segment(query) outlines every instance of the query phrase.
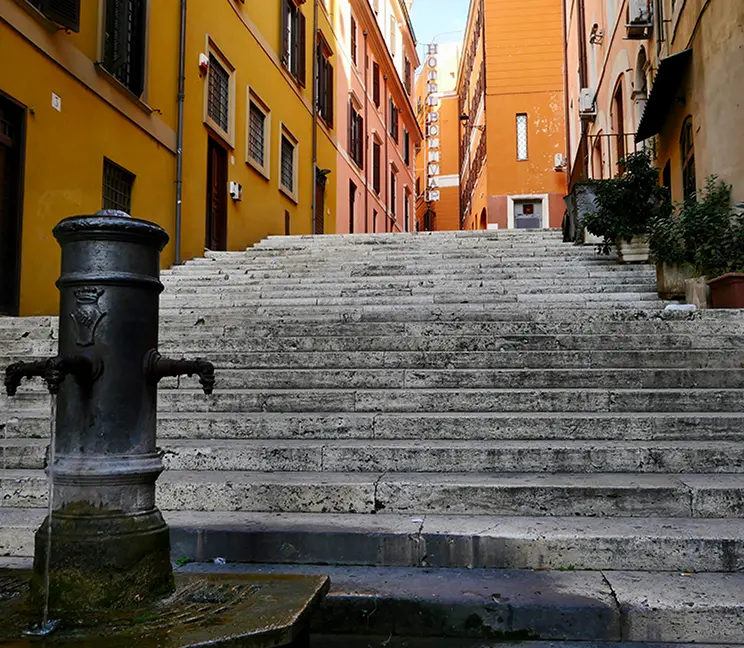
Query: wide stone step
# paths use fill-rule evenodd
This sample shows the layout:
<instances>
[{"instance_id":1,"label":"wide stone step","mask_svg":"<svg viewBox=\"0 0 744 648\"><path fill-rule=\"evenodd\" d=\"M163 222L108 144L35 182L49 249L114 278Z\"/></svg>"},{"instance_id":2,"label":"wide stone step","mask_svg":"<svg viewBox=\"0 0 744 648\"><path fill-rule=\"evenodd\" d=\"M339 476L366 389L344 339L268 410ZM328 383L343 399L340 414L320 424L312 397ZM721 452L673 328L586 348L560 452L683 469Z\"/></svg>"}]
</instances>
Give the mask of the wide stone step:
<instances>
[{"instance_id":1,"label":"wide stone step","mask_svg":"<svg viewBox=\"0 0 744 648\"><path fill-rule=\"evenodd\" d=\"M634 441L440 441L331 440L303 441L283 440L160 440L166 469L188 471L325 472L408 472L463 473L468 471L489 473L744 473L744 442L666 441L662 442ZM0 466L7 469L44 469L48 439L0 439Z\"/></svg>"},{"instance_id":2,"label":"wide stone step","mask_svg":"<svg viewBox=\"0 0 744 648\"><path fill-rule=\"evenodd\" d=\"M744 407L744 390L732 389L546 389L363 389L245 389L217 390L210 397L195 389L160 389L158 406L162 411L197 412L533 412L727 412L741 411ZM39 409L47 406L49 396L41 389L34 391L21 391L12 399L0 393L0 411Z\"/></svg>"},{"instance_id":3,"label":"wide stone step","mask_svg":"<svg viewBox=\"0 0 744 648\"><path fill-rule=\"evenodd\" d=\"M419 516L426 514L613 517L744 518L744 474L684 474L670 475L637 473L597 474L566 474L386 473L278 472L274 473L231 471L173 471L162 473L157 485L158 504L164 510L284 512L313 513L401 513ZM0 471L4 507L37 508L47 506L47 479L42 471L9 469Z\"/></svg>"},{"instance_id":4,"label":"wide stone step","mask_svg":"<svg viewBox=\"0 0 744 648\"><path fill-rule=\"evenodd\" d=\"M158 419L158 437L166 447L168 439L216 440L227 439L283 439L346 440L355 439L436 441L441 440L526 440L697 441L744 441L744 413L543 413L539 412L507 413L454 412L450 413L274 413L268 412L236 413L161 412ZM49 436L49 410L30 410L9 412L0 423L0 430L4 438L45 439Z\"/></svg>"},{"instance_id":5,"label":"wide stone step","mask_svg":"<svg viewBox=\"0 0 744 648\"><path fill-rule=\"evenodd\" d=\"M171 511L163 514L171 529L172 556L176 559L210 563L219 556L229 563L324 564L390 567L561 570L616 570L620 571L741 572L744 561L744 521L736 519L702 520L687 518L627 518L521 517L429 515L420 518L391 514L364 516L348 514L296 514ZM44 509L0 509L0 556L33 556L33 535L47 513Z\"/></svg>"}]
</instances>

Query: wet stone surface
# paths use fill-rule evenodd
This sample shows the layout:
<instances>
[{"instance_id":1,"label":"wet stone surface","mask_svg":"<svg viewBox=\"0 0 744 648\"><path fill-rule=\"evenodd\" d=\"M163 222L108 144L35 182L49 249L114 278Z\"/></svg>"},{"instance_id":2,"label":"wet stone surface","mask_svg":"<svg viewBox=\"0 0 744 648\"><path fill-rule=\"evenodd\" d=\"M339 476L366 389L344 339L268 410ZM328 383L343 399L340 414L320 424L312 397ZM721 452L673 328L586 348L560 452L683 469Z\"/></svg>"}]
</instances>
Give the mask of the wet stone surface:
<instances>
[{"instance_id":1,"label":"wet stone surface","mask_svg":"<svg viewBox=\"0 0 744 648\"><path fill-rule=\"evenodd\" d=\"M176 579L176 593L161 602L140 607L134 600L131 608L97 613L87 613L78 619L73 615L63 619L56 630L45 638L29 637L25 633L40 622L42 614L28 605L30 573L0 569L0 645L16 648L29 648L33 646L70 646L89 648L104 645L111 648L123 648L136 645L140 648L185 648L191 646L234 646L264 648L305 645L310 616L328 591L329 581L326 576L208 575L177 574Z\"/></svg>"}]
</instances>

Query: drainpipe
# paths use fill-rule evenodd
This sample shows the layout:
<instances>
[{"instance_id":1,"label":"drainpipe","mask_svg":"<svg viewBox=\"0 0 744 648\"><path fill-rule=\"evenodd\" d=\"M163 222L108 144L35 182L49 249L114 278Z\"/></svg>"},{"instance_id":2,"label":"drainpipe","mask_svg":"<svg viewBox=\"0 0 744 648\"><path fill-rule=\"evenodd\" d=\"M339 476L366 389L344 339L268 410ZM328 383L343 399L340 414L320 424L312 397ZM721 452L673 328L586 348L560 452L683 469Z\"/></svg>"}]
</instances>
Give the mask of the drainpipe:
<instances>
[{"instance_id":1,"label":"drainpipe","mask_svg":"<svg viewBox=\"0 0 744 648\"><path fill-rule=\"evenodd\" d=\"M566 158L567 162L566 171L566 191L569 192L572 173L572 152L570 146L570 124L569 95L568 58L568 39L567 22L568 18L567 11L567 1L563 0L563 27L564 59L564 99L565 121L566 151Z\"/></svg>"},{"instance_id":2,"label":"drainpipe","mask_svg":"<svg viewBox=\"0 0 744 648\"><path fill-rule=\"evenodd\" d=\"M176 157L177 161L175 235L175 265L181 264L182 212L183 174L183 150L184 128L185 94L185 69L186 47L186 32L187 0L181 0L180 34L179 67L178 94L178 115Z\"/></svg>"},{"instance_id":3,"label":"drainpipe","mask_svg":"<svg viewBox=\"0 0 744 648\"><path fill-rule=\"evenodd\" d=\"M312 125L312 160L311 185L312 199L311 230L313 234L323 234L323 232L316 232L316 226L317 194L316 190L318 166L317 167L318 155L318 85L318 76L319 72L317 51L319 34L319 0L314 0L313 37L313 74L312 78L313 90L312 94L313 98Z\"/></svg>"},{"instance_id":4,"label":"drainpipe","mask_svg":"<svg viewBox=\"0 0 744 648\"><path fill-rule=\"evenodd\" d=\"M368 44L368 31L363 31L365 46L365 54L364 63L365 69L364 76L365 114L364 152L365 186L365 232L369 233L369 193L370 189L369 176L370 169L369 158L369 138L367 135L369 128L369 102L368 89L369 67Z\"/></svg>"},{"instance_id":5,"label":"drainpipe","mask_svg":"<svg viewBox=\"0 0 744 648\"><path fill-rule=\"evenodd\" d=\"M389 201L391 193L390 179L391 175L389 163L389 151L388 146L389 130L390 108L390 98L388 94L388 77L384 74L384 95L385 99L384 110L385 118L383 122L385 126L385 159L384 172L386 173L385 182L387 189L385 199L386 206L385 213L386 231L387 229L387 223L391 222L391 232L393 229L393 224L390 215L390 205Z\"/></svg>"}]
</instances>

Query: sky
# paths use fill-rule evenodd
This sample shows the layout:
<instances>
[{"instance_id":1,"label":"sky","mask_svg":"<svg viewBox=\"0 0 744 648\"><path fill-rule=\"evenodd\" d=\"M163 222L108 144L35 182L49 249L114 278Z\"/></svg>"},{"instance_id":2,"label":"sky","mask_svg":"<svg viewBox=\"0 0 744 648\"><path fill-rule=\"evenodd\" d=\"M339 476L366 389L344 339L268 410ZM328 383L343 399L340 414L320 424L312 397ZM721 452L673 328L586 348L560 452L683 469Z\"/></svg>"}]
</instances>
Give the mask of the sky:
<instances>
[{"instance_id":1,"label":"sky","mask_svg":"<svg viewBox=\"0 0 744 648\"><path fill-rule=\"evenodd\" d=\"M427 44L433 42L457 42L461 41L466 25L470 0L414 0L411 16L417 39L420 44Z\"/></svg>"}]
</instances>

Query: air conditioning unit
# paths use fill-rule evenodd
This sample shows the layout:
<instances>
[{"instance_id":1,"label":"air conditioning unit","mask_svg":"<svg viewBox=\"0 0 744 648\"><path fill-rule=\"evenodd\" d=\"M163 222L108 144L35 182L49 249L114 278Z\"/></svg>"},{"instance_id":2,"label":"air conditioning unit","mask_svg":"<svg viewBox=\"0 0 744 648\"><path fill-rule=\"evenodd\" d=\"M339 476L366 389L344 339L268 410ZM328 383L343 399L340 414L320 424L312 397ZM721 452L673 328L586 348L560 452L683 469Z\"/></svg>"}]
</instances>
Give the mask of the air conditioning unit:
<instances>
[{"instance_id":1,"label":"air conditioning unit","mask_svg":"<svg viewBox=\"0 0 744 648\"><path fill-rule=\"evenodd\" d=\"M628 39L641 40L650 38L652 29L652 18L649 0L629 0L627 16L626 33Z\"/></svg>"},{"instance_id":2,"label":"air conditioning unit","mask_svg":"<svg viewBox=\"0 0 744 648\"><path fill-rule=\"evenodd\" d=\"M594 91L592 88L582 88L579 97L579 113L582 120L593 120L596 116L596 109Z\"/></svg>"}]
</instances>

